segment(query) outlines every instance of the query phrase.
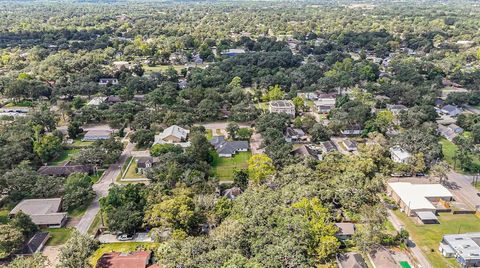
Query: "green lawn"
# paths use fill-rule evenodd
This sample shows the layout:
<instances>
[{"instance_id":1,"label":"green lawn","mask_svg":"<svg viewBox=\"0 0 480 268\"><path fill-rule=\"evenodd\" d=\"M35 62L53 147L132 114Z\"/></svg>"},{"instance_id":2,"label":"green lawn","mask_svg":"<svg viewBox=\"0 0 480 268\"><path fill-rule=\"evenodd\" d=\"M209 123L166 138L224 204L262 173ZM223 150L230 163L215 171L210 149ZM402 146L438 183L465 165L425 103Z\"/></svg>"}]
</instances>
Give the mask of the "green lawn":
<instances>
[{"instance_id":1,"label":"green lawn","mask_svg":"<svg viewBox=\"0 0 480 268\"><path fill-rule=\"evenodd\" d=\"M90 176L91 180L92 183L94 184L98 182L98 181L101 177L105 171L105 169L100 169L102 170L97 170L97 174L95 174Z\"/></svg>"},{"instance_id":2,"label":"green lawn","mask_svg":"<svg viewBox=\"0 0 480 268\"><path fill-rule=\"evenodd\" d=\"M415 243L417 244L435 268L450 267L459 267L458 263L456 262L454 258L444 258L438 250L438 247L443 235L448 234L453 234L471 232L480 232L480 219L473 215L455 215L448 213L441 213L438 217L440 224L436 224L418 225L409 218L405 214L398 210L394 211L394 214L403 222L406 229Z\"/></svg>"},{"instance_id":3,"label":"green lawn","mask_svg":"<svg viewBox=\"0 0 480 268\"><path fill-rule=\"evenodd\" d=\"M73 208L75 209L70 209L67 211L69 216L77 218L83 216L89 206L93 200L93 198L87 202L83 205L79 207Z\"/></svg>"},{"instance_id":4,"label":"green lawn","mask_svg":"<svg viewBox=\"0 0 480 268\"><path fill-rule=\"evenodd\" d=\"M7 210L3 209L5 210L0 210L0 224L4 224L9 222L10 218L9 217L9 211L11 210Z\"/></svg>"},{"instance_id":5,"label":"green lawn","mask_svg":"<svg viewBox=\"0 0 480 268\"><path fill-rule=\"evenodd\" d=\"M124 177L125 178L145 178L145 176L136 172L137 166L136 160L137 159L133 158L131 159L131 163Z\"/></svg>"},{"instance_id":6,"label":"green lawn","mask_svg":"<svg viewBox=\"0 0 480 268\"><path fill-rule=\"evenodd\" d=\"M161 65L153 66L143 65L143 69L145 70L145 73L162 72L166 71L168 68L172 66L177 72L178 73L180 73L182 69L184 69L187 67L184 65ZM205 68L206 66L206 64L198 64L197 67L201 68Z\"/></svg>"},{"instance_id":7,"label":"green lawn","mask_svg":"<svg viewBox=\"0 0 480 268\"><path fill-rule=\"evenodd\" d=\"M94 235L97 230L101 225L101 217L100 215L101 211L98 212L100 213L97 213L94 219L87 232L90 235Z\"/></svg>"},{"instance_id":8,"label":"green lawn","mask_svg":"<svg viewBox=\"0 0 480 268\"><path fill-rule=\"evenodd\" d=\"M206 134L207 140L211 140L213 137L212 130L211 129L207 129L206 132Z\"/></svg>"},{"instance_id":9,"label":"green lawn","mask_svg":"<svg viewBox=\"0 0 480 268\"><path fill-rule=\"evenodd\" d=\"M79 149L65 149L67 150L63 150L61 154L55 159L47 164L51 165L59 165L63 164L71 159L75 154L79 152Z\"/></svg>"},{"instance_id":10,"label":"green lawn","mask_svg":"<svg viewBox=\"0 0 480 268\"><path fill-rule=\"evenodd\" d=\"M454 164L454 157L458 147L453 143L444 138L440 138L440 143L442 146L442 152L446 161L452 166L456 166ZM480 166L480 157L478 156L473 155L473 164L479 166ZM457 164L457 167L455 167L456 171L461 171Z\"/></svg>"},{"instance_id":11,"label":"green lawn","mask_svg":"<svg viewBox=\"0 0 480 268\"><path fill-rule=\"evenodd\" d=\"M141 249L148 249L154 251L158 248L158 243L153 243L131 242L124 242L122 243L116 243L102 244L91 256L89 261L93 268L94 267L95 267L98 260L104 253L107 253L115 251L116 252L122 252L126 253L135 251Z\"/></svg>"},{"instance_id":12,"label":"green lawn","mask_svg":"<svg viewBox=\"0 0 480 268\"><path fill-rule=\"evenodd\" d=\"M233 171L236 169L242 169L247 168L248 164L247 163L248 159L252 156L250 152L238 152L235 156L231 158L227 158L219 157L216 152L212 152L213 160L212 164L214 175L221 181L231 181L233 176Z\"/></svg>"},{"instance_id":13,"label":"green lawn","mask_svg":"<svg viewBox=\"0 0 480 268\"><path fill-rule=\"evenodd\" d=\"M89 141L82 141L84 134L80 134L76 139L75 138L71 146L76 147L87 147L93 144L95 142Z\"/></svg>"},{"instance_id":14,"label":"green lawn","mask_svg":"<svg viewBox=\"0 0 480 268\"><path fill-rule=\"evenodd\" d=\"M51 237L48 241L47 244L49 246L56 246L64 244L70 237L73 230L72 228L44 228L46 229L42 229L42 231L50 233Z\"/></svg>"}]
</instances>

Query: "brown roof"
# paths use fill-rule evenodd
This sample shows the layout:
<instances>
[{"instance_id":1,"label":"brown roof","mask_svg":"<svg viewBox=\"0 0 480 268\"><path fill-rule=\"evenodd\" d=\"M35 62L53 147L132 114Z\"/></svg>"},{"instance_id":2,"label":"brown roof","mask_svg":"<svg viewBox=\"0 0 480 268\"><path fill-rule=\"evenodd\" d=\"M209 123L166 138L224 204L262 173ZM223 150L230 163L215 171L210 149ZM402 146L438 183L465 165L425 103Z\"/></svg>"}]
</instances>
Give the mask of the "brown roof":
<instances>
[{"instance_id":1,"label":"brown roof","mask_svg":"<svg viewBox=\"0 0 480 268\"><path fill-rule=\"evenodd\" d=\"M150 251L137 251L135 252L128 253L112 252L103 254L97 263L96 267L99 268L144 268L148 267L148 263L150 259L151 253Z\"/></svg>"},{"instance_id":2,"label":"brown roof","mask_svg":"<svg viewBox=\"0 0 480 268\"><path fill-rule=\"evenodd\" d=\"M81 173L89 173L92 171L91 167L84 165L71 165L67 166L43 166L39 168L38 172L43 175L60 176L68 176L71 174L76 172Z\"/></svg>"}]
</instances>

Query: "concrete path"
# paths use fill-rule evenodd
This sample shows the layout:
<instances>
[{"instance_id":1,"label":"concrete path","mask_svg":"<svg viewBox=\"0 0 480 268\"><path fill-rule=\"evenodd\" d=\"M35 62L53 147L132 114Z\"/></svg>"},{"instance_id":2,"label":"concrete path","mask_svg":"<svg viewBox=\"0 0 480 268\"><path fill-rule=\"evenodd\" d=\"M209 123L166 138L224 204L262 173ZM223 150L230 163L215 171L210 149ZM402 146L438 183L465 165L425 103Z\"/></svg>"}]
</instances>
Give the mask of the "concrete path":
<instances>
[{"instance_id":1,"label":"concrete path","mask_svg":"<svg viewBox=\"0 0 480 268\"><path fill-rule=\"evenodd\" d=\"M128 242L154 242L154 241L150 236L149 238L148 233L144 233L143 232L139 233L136 233L133 239L131 240L124 241L120 241L118 240L116 235L114 234L103 234L98 237L98 239L100 242L101 243L109 243Z\"/></svg>"},{"instance_id":2,"label":"concrete path","mask_svg":"<svg viewBox=\"0 0 480 268\"><path fill-rule=\"evenodd\" d=\"M113 164L105 171L100 179L97 183L93 185L93 189L96 194L96 196L79 222L76 227L79 232L85 235L92 224L95 217L98 213L100 209L99 200L103 197L107 195L110 188L115 182L116 179L120 173L123 165L130 155L134 147L133 143L128 143L121 155L117 163Z\"/></svg>"},{"instance_id":3,"label":"concrete path","mask_svg":"<svg viewBox=\"0 0 480 268\"><path fill-rule=\"evenodd\" d=\"M428 260L420 249L413 241L409 239L407 242L408 247L422 268L433 268L430 264ZM392 224L397 231L399 231L403 229L403 225L401 221L395 216L391 210L388 210L388 219Z\"/></svg>"}]
</instances>

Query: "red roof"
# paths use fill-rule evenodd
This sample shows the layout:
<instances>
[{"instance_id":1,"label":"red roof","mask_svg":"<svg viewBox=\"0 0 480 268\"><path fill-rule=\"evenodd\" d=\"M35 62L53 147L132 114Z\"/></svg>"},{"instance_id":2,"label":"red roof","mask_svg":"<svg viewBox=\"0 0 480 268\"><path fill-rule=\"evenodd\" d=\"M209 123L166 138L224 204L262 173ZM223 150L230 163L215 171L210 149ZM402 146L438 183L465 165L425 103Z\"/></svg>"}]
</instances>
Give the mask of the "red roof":
<instances>
[{"instance_id":1,"label":"red roof","mask_svg":"<svg viewBox=\"0 0 480 268\"><path fill-rule=\"evenodd\" d=\"M115 252L107 253L103 254L97 263L96 267L99 268L146 268L148 264L151 255L151 251L138 251L130 253L123 253Z\"/></svg>"}]
</instances>

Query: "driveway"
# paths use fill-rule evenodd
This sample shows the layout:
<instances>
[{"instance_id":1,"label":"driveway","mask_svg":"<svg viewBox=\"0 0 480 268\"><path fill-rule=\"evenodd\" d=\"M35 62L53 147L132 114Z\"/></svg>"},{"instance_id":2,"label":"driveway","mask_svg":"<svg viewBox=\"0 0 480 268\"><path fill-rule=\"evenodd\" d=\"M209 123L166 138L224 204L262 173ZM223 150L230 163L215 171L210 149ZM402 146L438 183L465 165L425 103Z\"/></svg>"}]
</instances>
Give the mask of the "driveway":
<instances>
[{"instance_id":1,"label":"driveway","mask_svg":"<svg viewBox=\"0 0 480 268\"><path fill-rule=\"evenodd\" d=\"M264 149L260 147L262 143L263 139L260 133L255 133L251 136L250 143L250 147L252 154L259 154L264 153Z\"/></svg>"},{"instance_id":2,"label":"driveway","mask_svg":"<svg viewBox=\"0 0 480 268\"><path fill-rule=\"evenodd\" d=\"M134 239L126 241L120 241L117 239L115 234L103 234L98 237L98 239L100 242L101 243L109 243L128 242L154 242L152 238L148 236L148 233L137 233L134 238Z\"/></svg>"},{"instance_id":3,"label":"driveway","mask_svg":"<svg viewBox=\"0 0 480 268\"><path fill-rule=\"evenodd\" d=\"M79 222L76 227L79 232L83 234L86 234L93 221L95 217L98 213L100 209L99 203L99 199L107 195L110 188L115 182L116 179L120 173L123 165L129 156L130 156L134 146L133 144L129 142L122 153L117 163L113 164L105 171L100 179L97 183L93 185L93 189L96 194L96 196Z\"/></svg>"},{"instance_id":4,"label":"driveway","mask_svg":"<svg viewBox=\"0 0 480 268\"><path fill-rule=\"evenodd\" d=\"M458 200L468 205L472 208L480 208L480 198L477 194L479 191L471 184L474 176L469 176L461 174L455 172L451 172L447 174L449 180L443 185L453 192L457 198L462 200Z\"/></svg>"},{"instance_id":5,"label":"driveway","mask_svg":"<svg viewBox=\"0 0 480 268\"><path fill-rule=\"evenodd\" d=\"M45 246L42 251L42 255L46 257L48 259L49 263L48 267L57 267L57 266L59 263L59 258L60 250L62 246Z\"/></svg>"},{"instance_id":6,"label":"driveway","mask_svg":"<svg viewBox=\"0 0 480 268\"><path fill-rule=\"evenodd\" d=\"M226 129L229 123L234 123L236 122L232 122L221 121L217 122L212 122L201 124L194 124L196 125L200 125L205 127L205 129L209 129L213 130L220 129ZM237 123L241 128L250 128L250 124L246 123Z\"/></svg>"}]
</instances>

